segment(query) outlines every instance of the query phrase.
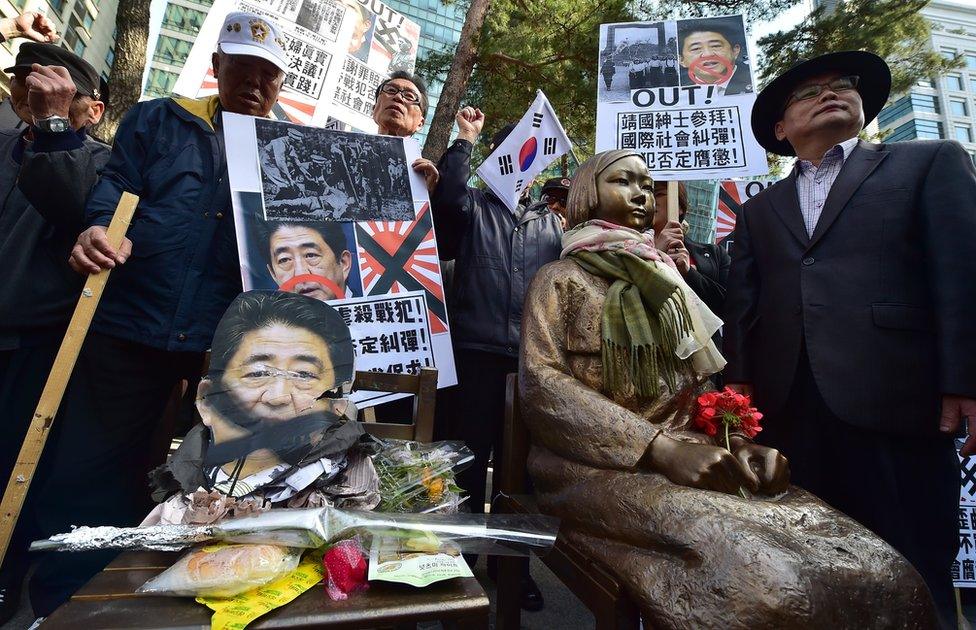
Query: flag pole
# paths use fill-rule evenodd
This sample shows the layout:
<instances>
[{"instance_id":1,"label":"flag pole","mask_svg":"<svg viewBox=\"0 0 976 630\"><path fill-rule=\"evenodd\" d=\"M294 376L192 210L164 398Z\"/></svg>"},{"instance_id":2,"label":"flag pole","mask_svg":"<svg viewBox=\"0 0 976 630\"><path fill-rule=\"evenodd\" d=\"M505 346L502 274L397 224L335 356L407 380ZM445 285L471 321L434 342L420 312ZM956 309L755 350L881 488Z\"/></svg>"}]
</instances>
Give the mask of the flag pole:
<instances>
[{"instance_id":1,"label":"flag pole","mask_svg":"<svg viewBox=\"0 0 976 630\"><path fill-rule=\"evenodd\" d=\"M52 424L65 392L71 374L74 367L111 270L103 270L98 273L89 275L75 309L47 380L8 482L0 506L0 564L4 558ZM108 241L115 250L119 248L131 221L139 198L131 193L123 192L107 232Z\"/></svg>"}]
</instances>

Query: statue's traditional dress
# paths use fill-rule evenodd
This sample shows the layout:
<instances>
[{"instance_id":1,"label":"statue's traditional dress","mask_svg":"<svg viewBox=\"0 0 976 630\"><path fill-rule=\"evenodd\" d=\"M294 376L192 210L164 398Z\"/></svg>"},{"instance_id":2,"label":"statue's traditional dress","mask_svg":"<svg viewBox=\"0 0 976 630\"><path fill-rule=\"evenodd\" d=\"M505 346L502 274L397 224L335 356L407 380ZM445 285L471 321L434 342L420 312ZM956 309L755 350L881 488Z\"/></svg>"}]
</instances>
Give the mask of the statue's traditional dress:
<instances>
[{"instance_id":1,"label":"statue's traditional dress","mask_svg":"<svg viewBox=\"0 0 976 630\"><path fill-rule=\"evenodd\" d=\"M522 412L533 438L529 466L542 511L562 518L561 536L606 566L623 581L649 624L656 628L911 628L935 626L928 590L914 569L892 548L863 527L796 486L777 498L756 497L751 499L676 485L660 474L639 472L636 465L659 432L679 441L716 444L716 440L691 428L690 415L704 379L679 374L673 392L661 384L663 394L655 400L641 399L627 390L605 395L601 359L601 314L610 282L587 272L570 258L544 265L533 281L526 300L522 333L520 396ZM869 470L850 483L871 483Z\"/></svg>"}]
</instances>

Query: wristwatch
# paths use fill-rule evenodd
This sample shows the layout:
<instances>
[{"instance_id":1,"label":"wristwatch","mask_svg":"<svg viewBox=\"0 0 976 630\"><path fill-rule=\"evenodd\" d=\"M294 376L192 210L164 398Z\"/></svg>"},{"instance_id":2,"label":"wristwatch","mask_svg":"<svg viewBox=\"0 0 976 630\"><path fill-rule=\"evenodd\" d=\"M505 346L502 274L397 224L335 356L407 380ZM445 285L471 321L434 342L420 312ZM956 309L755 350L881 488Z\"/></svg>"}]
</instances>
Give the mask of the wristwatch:
<instances>
[{"instance_id":1,"label":"wristwatch","mask_svg":"<svg viewBox=\"0 0 976 630\"><path fill-rule=\"evenodd\" d=\"M40 131L52 133L60 133L66 131L70 128L69 120L59 116L51 116L46 118L34 120L34 126Z\"/></svg>"}]
</instances>

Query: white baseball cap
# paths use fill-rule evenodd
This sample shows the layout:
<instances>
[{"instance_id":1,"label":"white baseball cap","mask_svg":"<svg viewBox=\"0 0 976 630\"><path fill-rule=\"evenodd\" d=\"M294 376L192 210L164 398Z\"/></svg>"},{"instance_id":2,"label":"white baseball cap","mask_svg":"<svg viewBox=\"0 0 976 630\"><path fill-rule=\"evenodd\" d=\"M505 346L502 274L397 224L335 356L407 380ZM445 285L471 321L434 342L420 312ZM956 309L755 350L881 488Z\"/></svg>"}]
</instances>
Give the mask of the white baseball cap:
<instances>
[{"instance_id":1,"label":"white baseball cap","mask_svg":"<svg viewBox=\"0 0 976 630\"><path fill-rule=\"evenodd\" d=\"M284 49L284 38L278 25L272 20L252 13L240 12L232 12L226 17L218 39L218 50L226 54L254 56L267 60L284 72L288 72L288 61Z\"/></svg>"}]
</instances>

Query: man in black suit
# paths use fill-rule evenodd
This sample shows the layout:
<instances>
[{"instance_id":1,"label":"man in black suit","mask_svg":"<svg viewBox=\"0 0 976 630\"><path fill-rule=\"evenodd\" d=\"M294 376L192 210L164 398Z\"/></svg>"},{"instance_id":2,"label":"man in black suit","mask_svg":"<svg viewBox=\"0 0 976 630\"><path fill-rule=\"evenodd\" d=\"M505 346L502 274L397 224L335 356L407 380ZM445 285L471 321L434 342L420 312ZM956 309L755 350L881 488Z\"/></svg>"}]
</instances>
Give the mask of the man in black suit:
<instances>
[{"instance_id":1,"label":"man in black suit","mask_svg":"<svg viewBox=\"0 0 976 630\"><path fill-rule=\"evenodd\" d=\"M793 480L867 526L906 556L926 580L946 624L951 620L953 601L949 572L958 544L956 513L959 497L959 472L952 434L964 419L970 431L962 454L976 452L976 337L971 326L976 307L976 258L970 254L976 241L976 172L968 154L954 141L916 141L879 145L857 140L857 133L882 109L890 90L890 73L883 59L867 52L840 52L800 63L770 83L757 98L751 124L760 144L773 153L799 156L791 175L746 202L736 224L725 312L726 382L753 389L758 407L766 414L761 440L789 457Z\"/></svg>"}]
</instances>

